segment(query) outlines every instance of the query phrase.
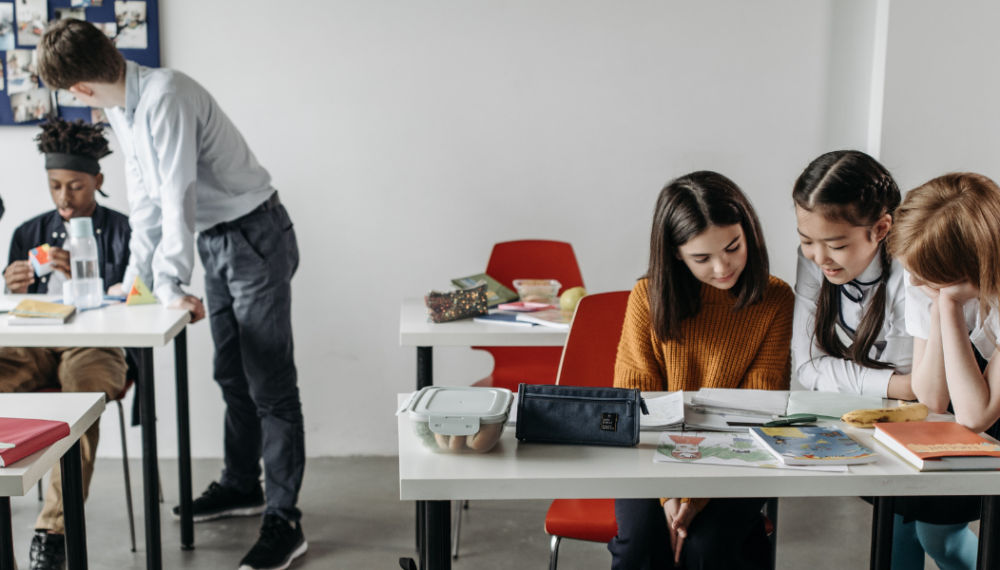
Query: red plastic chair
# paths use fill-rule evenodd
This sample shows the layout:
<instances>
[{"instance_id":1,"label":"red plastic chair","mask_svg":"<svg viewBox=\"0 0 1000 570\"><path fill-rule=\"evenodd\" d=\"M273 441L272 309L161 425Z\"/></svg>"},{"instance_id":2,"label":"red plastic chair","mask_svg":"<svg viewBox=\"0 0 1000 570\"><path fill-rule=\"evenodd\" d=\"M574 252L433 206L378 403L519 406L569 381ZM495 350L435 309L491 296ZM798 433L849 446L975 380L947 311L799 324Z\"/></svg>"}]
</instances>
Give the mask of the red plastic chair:
<instances>
[{"instance_id":1,"label":"red plastic chair","mask_svg":"<svg viewBox=\"0 0 1000 570\"><path fill-rule=\"evenodd\" d=\"M556 383L560 385L600 387L613 386L615 362L630 292L620 291L586 296L579 302L562 356ZM560 540L564 538L606 543L617 535L617 526L613 499L558 499L553 501L546 515L545 531L552 536L550 570L556 570Z\"/></svg>"},{"instance_id":2,"label":"red plastic chair","mask_svg":"<svg viewBox=\"0 0 1000 570\"><path fill-rule=\"evenodd\" d=\"M563 290L584 285L576 258L571 245L565 242L542 240L521 240L494 244L485 272L511 290L515 290L513 280L526 278L555 279L561 283ZM555 383L563 350L558 347L471 347L475 349L489 352L494 358L494 368L491 375L475 383L474 386L501 387L516 391L519 383L540 384L551 384Z\"/></svg>"}]
</instances>

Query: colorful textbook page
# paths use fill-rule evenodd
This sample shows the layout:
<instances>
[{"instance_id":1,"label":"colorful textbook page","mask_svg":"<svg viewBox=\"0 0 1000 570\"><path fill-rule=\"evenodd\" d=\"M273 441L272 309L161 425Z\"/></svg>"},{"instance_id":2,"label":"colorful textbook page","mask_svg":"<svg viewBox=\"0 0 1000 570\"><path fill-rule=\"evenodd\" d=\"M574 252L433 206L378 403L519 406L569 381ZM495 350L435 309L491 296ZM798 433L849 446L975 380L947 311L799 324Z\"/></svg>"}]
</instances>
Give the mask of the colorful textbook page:
<instances>
[{"instance_id":1,"label":"colorful textbook page","mask_svg":"<svg viewBox=\"0 0 1000 570\"><path fill-rule=\"evenodd\" d=\"M763 448L788 465L807 465L820 464L847 465L869 463L877 461L879 455L862 445L841 430L834 427L821 427L754 427L750 429L750 435L761 444Z\"/></svg>"},{"instance_id":2,"label":"colorful textbook page","mask_svg":"<svg viewBox=\"0 0 1000 570\"><path fill-rule=\"evenodd\" d=\"M825 465L791 466L783 464L779 461L746 433L692 432L669 431L662 433L653 462L676 463L786 469L799 469L819 471L848 472L848 467L840 465Z\"/></svg>"}]
</instances>

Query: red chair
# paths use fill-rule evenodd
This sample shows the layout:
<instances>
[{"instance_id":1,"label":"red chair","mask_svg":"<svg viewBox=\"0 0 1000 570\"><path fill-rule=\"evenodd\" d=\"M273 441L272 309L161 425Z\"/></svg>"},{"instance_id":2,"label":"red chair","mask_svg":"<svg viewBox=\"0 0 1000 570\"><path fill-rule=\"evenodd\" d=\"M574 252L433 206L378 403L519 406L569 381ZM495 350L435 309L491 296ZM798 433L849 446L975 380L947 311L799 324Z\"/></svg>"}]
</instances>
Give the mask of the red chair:
<instances>
[{"instance_id":1,"label":"red chair","mask_svg":"<svg viewBox=\"0 0 1000 570\"><path fill-rule=\"evenodd\" d=\"M560 385L598 387L613 387L615 363L630 292L621 291L585 296L578 305L562 356L556 383ZM613 499L555 499L546 514L545 531L551 535L550 570L556 570L560 541L565 538L603 543L610 542L618 533ZM766 516L764 521L768 536L772 536L772 566L775 546L772 521L777 521L777 499L769 499L765 508Z\"/></svg>"},{"instance_id":2,"label":"red chair","mask_svg":"<svg viewBox=\"0 0 1000 570\"><path fill-rule=\"evenodd\" d=\"M515 279L530 278L555 279L561 283L563 290L584 285L572 246L565 242L542 240L521 240L494 244L485 272L510 290L515 290L513 283ZM475 349L489 352L494 358L494 368L491 375L475 383L474 386L501 387L516 391L519 383L540 384L554 384L563 350L558 347L471 347Z\"/></svg>"}]
</instances>

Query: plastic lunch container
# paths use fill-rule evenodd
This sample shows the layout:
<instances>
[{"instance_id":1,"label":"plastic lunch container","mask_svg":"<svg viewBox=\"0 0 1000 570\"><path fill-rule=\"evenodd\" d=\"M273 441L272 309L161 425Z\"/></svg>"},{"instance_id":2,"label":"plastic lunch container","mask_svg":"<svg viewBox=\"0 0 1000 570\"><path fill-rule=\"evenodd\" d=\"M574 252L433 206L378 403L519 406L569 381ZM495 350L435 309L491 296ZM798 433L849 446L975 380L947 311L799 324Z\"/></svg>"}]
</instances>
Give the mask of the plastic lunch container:
<instances>
[{"instance_id":1,"label":"plastic lunch container","mask_svg":"<svg viewBox=\"0 0 1000 570\"><path fill-rule=\"evenodd\" d=\"M561 283L552 279L518 279L513 281L521 302L535 302L551 304L558 304L558 294L561 287Z\"/></svg>"},{"instance_id":2,"label":"plastic lunch container","mask_svg":"<svg viewBox=\"0 0 1000 570\"><path fill-rule=\"evenodd\" d=\"M413 398L406 409L414 432L426 448L436 452L453 453L484 453L490 451L500 439L508 419L513 399L512 391L500 388L453 387L428 386L420 390Z\"/></svg>"}]
</instances>

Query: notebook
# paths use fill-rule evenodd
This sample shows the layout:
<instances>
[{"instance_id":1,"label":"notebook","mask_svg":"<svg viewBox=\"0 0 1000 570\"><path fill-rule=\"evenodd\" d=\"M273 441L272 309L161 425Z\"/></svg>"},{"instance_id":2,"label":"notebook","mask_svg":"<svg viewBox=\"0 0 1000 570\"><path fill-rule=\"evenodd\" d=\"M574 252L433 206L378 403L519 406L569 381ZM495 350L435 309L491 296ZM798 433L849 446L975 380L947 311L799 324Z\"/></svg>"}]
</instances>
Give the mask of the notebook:
<instances>
[{"instance_id":1,"label":"notebook","mask_svg":"<svg viewBox=\"0 0 1000 570\"><path fill-rule=\"evenodd\" d=\"M664 431L681 429L684 421L683 391L676 391L664 396L644 399L649 414L640 415L640 431Z\"/></svg>"},{"instance_id":2,"label":"notebook","mask_svg":"<svg viewBox=\"0 0 1000 570\"><path fill-rule=\"evenodd\" d=\"M814 427L793 427L750 427L750 435L765 449L785 465L853 465L871 463L878 460L878 454L855 440L843 431L832 426Z\"/></svg>"},{"instance_id":3,"label":"notebook","mask_svg":"<svg viewBox=\"0 0 1000 570\"><path fill-rule=\"evenodd\" d=\"M530 328L535 326L535 324L528 322L519 321L516 314L494 313L490 313L490 314L478 316L473 318L473 321L488 324L500 324L511 325L524 328Z\"/></svg>"},{"instance_id":4,"label":"notebook","mask_svg":"<svg viewBox=\"0 0 1000 570\"><path fill-rule=\"evenodd\" d=\"M952 422L902 422L900 423L876 423L874 438L921 471L976 470L987 470L1000 469L1000 445L977 434L962 425Z\"/></svg>"},{"instance_id":5,"label":"notebook","mask_svg":"<svg viewBox=\"0 0 1000 570\"><path fill-rule=\"evenodd\" d=\"M780 416L785 414L790 392L783 391L738 389L702 388L692 399L692 403L708 407L729 410L740 410L763 414L768 414Z\"/></svg>"},{"instance_id":6,"label":"notebook","mask_svg":"<svg viewBox=\"0 0 1000 570\"><path fill-rule=\"evenodd\" d=\"M65 422L32 419L0 418L0 467L6 467L70 435L70 426Z\"/></svg>"},{"instance_id":7,"label":"notebook","mask_svg":"<svg viewBox=\"0 0 1000 570\"><path fill-rule=\"evenodd\" d=\"M75 306L29 299L21 301L9 314L8 325L40 325L63 324L77 311Z\"/></svg>"},{"instance_id":8,"label":"notebook","mask_svg":"<svg viewBox=\"0 0 1000 570\"><path fill-rule=\"evenodd\" d=\"M569 330L572 319L572 313L555 310L550 310L531 313L517 314L517 320L563 330Z\"/></svg>"}]
</instances>

